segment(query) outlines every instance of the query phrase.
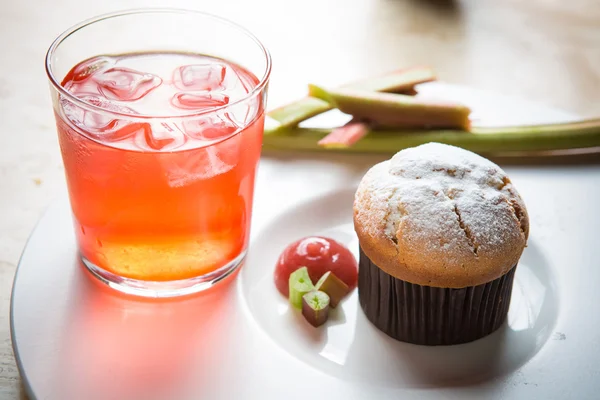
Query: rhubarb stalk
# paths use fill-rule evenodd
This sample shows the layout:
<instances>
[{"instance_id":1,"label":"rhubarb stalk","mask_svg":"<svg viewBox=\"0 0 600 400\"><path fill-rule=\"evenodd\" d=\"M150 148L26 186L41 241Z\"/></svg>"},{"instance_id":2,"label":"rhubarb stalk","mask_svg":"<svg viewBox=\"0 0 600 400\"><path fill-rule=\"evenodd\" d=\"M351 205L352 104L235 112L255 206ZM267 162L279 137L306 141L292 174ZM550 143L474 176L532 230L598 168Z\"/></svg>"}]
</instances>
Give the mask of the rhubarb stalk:
<instances>
[{"instance_id":1,"label":"rhubarb stalk","mask_svg":"<svg viewBox=\"0 0 600 400\"><path fill-rule=\"evenodd\" d=\"M343 126L335 128L326 136L317 143L321 146L331 148L341 147L343 148L351 146L367 135L369 131L369 127L366 123L358 122L350 122Z\"/></svg>"},{"instance_id":2,"label":"rhubarb stalk","mask_svg":"<svg viewBox=\"0 0 600 400\"><path fill-rule=\"evenodd\" d=\"M600 119L577 122L525 126L503 127L473 127L469 133L462 130L371 130L364 138L353 145L345 148L337 147L331 150L338 150L347 152L372 153L394 153L403 149L430 142L438 142L456 146L480 153L504 153L530 151L546 151L587 148L600 146ZM264 134L264 145L266 149L309 150L328 150L317 143L332 131L328 129L311 129L294 127L281 130L275 135Z\"/></svg>"},{"instance_id":3,"label":"rhubarb stalk","mask_svg":"<svg viewBox=\"0 0 600 400\"><path fill-rule=\"evenodd\" d=\"M418 127L458 128L469 131L470 124L469 120L470 108L459 104L437 102L419 99L409 96L399 94L374 92L357 89L335 89L329 90L313 85L309 85L309 94L314 97L322 99L343 112L358 118L367 120L381 127L399 127L403 128Z\"/></svg>"},{"instance_id":4,"label":"rhubarb stalk","mask_svg":"<svg viewBox=\"0 0 600 400\"><path fill-rule=\"evenodd\" d=\"M415 85L435 80L435 75L432 69L427 67L416 67L397 71L377 77L362 80L343 86L343 88L353 88L367 91L396 92L411 92ZM333 107L328 103L322 100L311 97L306 97L302 99L275 109L269 112L268 115L279 124L278 128L283 129L295 126L301 122L329 110ZM268 130L268 134L274 134L279 133L278 129Z\"/></svg>"}]
</instances>

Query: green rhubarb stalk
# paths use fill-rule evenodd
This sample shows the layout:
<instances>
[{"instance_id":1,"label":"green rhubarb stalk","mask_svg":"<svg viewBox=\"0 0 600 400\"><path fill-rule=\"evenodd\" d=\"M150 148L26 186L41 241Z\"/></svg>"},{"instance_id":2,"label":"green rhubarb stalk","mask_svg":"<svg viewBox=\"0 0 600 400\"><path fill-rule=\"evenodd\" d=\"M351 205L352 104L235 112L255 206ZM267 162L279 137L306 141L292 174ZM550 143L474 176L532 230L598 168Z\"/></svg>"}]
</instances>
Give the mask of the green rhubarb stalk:
<instances>
[{"instance_id":1,"label":"green rhubarb stalk","mask_svg":"<svg viewBox=\"0 0 600 400\"><path fill-rule=\"evenodd\" d=\"M268 112L268 116L272 118L280 124L279 127L290 127L298 125L300 122L325 112L332 108L328 102L312 97L306 97L284 106L280 107Z\"/></svg>"},{"instance_id":2,"label":"green rhubarb stalk","mask_svg":"<svg viewBox=\"0 0 600 400\"><path fill-rule=\"evenodd\" d=\"M409 91L413 89L415 85L435 80L436 78L432 69L427 67L417 67L398 71L377 77L362 80L343 86L343 88L352 88L369 91L394 92L400 92ZM312 97L305 97L305 98L272 110L266 114L279 124L279 128L283 129L297 125L301 122L332 109L332 107L328 102ZM276 128L268 131L269 134L274 134L279 132Z\"/></svg>"},{"instance_id":3,"label":"green rhubarb stalk","mask_svg":"<svg viewBox=\"0 0 600 400\"><path fill-rule=\"evenodd\" d=\"M372 130L362 139L350 147L330 149L324 148L318 145L318 141L332 131L328 129L286 128L277 135L264 135L264 149L335 151L362 153L394 153L400 150L430 142L438 142L456 146L479 153L501 153L562 150L587 148L600 146L600 119L579 122L524 126L502 127L473 127L470 132L458 130Z\"/></svg>"},{"instance_id":4,"label":"green rhubarb stalk","mask_svg":"<svg viewBox=\"0 0 600 400\"><path fill-rule=\"evenodd\" d=\"M470 109L463 105L452 103L443 103L424 100L400 94L375 92L358 89L335 89L329 90L313 85L309 85L309 94L314 97L322 99L343 112L351 115L356 118L370 121L379 127L397 127L401 128L414 127L426 127L457 128L469 130L470 126L469 117Z\"/></svg>"}]
</instances>

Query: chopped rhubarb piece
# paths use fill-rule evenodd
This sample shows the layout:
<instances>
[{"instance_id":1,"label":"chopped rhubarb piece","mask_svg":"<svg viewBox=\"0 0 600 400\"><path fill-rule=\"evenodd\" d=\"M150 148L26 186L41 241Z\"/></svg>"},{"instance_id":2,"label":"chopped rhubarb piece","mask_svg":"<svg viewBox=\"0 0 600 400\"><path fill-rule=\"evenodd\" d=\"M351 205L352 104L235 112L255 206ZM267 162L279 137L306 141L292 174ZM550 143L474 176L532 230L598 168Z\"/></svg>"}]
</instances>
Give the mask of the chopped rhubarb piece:
<instances>
[{"instance_id":1,"label":"chopped rhubarb piece","mask_svg":"<svg viewBox=\"0 0 600 400\"><path fill-rule=\"evenodd\" d=\"M306 267L302 267L292 273L289 277L289 300L293 307L300 309L302 306L302 298L305 294L314 290L314 286L309 275L308 271Z\"/></svg>"},{"instance_id":2,"label":"chopped rhubarb piece","mask_svg":"<svg viewBox=\"0 0 600 400\"><path fill-rule=\"evenodd\" d=\"M329 313L330 297L325 292L319 291L312 291L302 296L302 314L309 323L315 327L322 325L327 321Z\"/></svg>"},{"instance_id":3,"label":"chopped rhubarb piece","mask_svg":"<svg viewBox=\"0 0 600 400\"><path fill-rule=\"evenodd\" d=\"M330 105L322 100L312 97L306 97L291 104L277 108L269 112L268 115L275 120L282 126L293 126L307 119L320 114L331 109Z\"/></svg>"},{"instance_id":4,"label":"chopped rhubarb piece","mask_svg":"<svg viewBox=\"0 0 600 400\"><path fill-rule=\"evenodd\" d=\"M469 130L470 126L469 115L471 111L468 107L458 104L425 100L398 94L374 92L345 88L341 89L327 90L310 84L309 89L310 95L328 102L341 111L357 118L367 120L381 127L423 127L458 128Z\"/></svg>"},{"instance_id":5,"label":"chopped rhubarb piece","mask_svg":"<svg viewBox=\"0 0 600 400\"><path fill-rule=\"evenodd\" d=\"M315 289L322 291L328 294L330 298L330 304L332 308L335 308L339 303L350 291L349 287L341 280L334 274L330 270L324 274L315 286Z\"/></svg>"},{"instance_id":6,"label":"chopped rhubarb piece","mask_svg":"<svg viewBox=\"0 0 600 400\"><path fill-rule=\"evenodd\" d=\"M362 138L369 132L369 128L367 124L360 122L351 122L341 127L335 128L325 137L318 142L319 146L330 148L341 148L350 147Z\"/></svg>"},{"instance_id":7,"label":"chopped rhubarb piece","mask_svg":"<svg viewBox=\"0 0 600 400\"><path fill-rule=\"evenodd\" d=\"M412 95L416 94L415 85L436 80L435 72L429 67L419 66L394 71L378 76L353 82L342 87L371 91L397 93ZM332 105L328 103L313 97L305 97L294 102L274 109L267 115L277 122L279 126L264 131L268 135L282 133L281 130L295 126L301 122L332 109Z\"/></svg>"}]
</instances>

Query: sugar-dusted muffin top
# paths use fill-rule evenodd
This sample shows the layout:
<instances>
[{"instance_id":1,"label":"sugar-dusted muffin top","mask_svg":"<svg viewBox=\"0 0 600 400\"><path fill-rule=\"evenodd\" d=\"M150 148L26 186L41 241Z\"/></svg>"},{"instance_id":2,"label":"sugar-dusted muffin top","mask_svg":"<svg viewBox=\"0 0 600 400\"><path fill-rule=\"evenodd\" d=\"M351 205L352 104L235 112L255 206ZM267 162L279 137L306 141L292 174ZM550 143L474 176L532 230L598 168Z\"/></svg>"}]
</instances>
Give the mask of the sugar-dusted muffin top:
<instances>
[{"instance_id":1,"label":"sugar-dusted muffin top","mask_svg":"<svg viewBox=\"0 0 600 400\"><path fill-rule=\"evenodd\" d=\"M400 151L390 160L377 164L368 171L360 183L354 200L354 224L364 253L385 272L397 278L416 284L438 287L459 288L487 283L505 274L517 263L526 244L529 232L529 220L524 202L502 169L487 159L460 148L436 143L431 143Z\"/></svg>"}]
</instances>

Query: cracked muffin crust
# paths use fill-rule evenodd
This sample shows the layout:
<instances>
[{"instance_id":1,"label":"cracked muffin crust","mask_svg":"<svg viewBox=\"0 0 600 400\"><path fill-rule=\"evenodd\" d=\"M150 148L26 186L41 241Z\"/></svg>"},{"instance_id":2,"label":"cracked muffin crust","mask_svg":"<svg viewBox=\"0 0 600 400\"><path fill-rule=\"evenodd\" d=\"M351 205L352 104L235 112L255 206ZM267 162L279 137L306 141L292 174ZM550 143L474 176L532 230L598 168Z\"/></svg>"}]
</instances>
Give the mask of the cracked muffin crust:
<instances>
[{"instance_id":1,"label":"cracked muffin crust","mask_svg":"<svg viewBox=\"0 0 600 400\"><path fill-rule=\"evenodd\" d=\"M401 151L392 158L371 168L363 178L356 193L354 205L354 223L362 251L382 270L393 277L418 285L448 288L461 288L483 284L505 275L518 261L526 244L529 232L529 221L527 211L522 199L502 169L490 161L473 153L456 147L435 143L430 143Z\"/></svg>"}]
</instances>

